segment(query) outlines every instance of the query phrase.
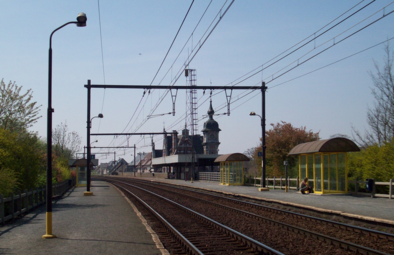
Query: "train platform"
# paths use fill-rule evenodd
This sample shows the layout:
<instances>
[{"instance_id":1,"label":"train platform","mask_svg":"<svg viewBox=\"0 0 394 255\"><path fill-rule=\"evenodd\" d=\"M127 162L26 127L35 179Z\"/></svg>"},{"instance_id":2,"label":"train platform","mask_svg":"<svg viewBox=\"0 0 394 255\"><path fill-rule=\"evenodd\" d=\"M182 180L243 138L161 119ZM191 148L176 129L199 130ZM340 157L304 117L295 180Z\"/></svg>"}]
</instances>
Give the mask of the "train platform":
<instances>
[{"instance_id":1,"label":"train platform","mask_svg":"<svg viewBox=\"0 0 394 255\"><path fill-rule=\"evenodd\" d=\"M260 192L257 187L251 186L227 186L221 185L217 182L199 181L195 181L192 183L189 181L170 179L148 178L141 178L135 177L139 179L149 180L153 182L160 182L171 183L175 185L188 186L213 191L258 199L282 204L289 205L321 212L327 212L347 217L384 223L394 225L394 199L382 198L376 198L355 196L346 194L336 194L324 195L310 194L304 195L295 190L289 190L287 193L283 190L278 189Z\"/></svg>"},{"instance_id":2,"label":"train platform","mask_svg":"<svg viewBox=\"0 0 394 255\"><path fill-rule=\"evenodd\" d=\"M44 204L20 219L0 227L0 254L150 254L168 254L155 234L146 223L141 215L134 210L134 206L112 185L106 182L98 181L92 181L91 190L95 196L83 196L86 187L77 187L70 190L60 199L53 201L53 233L58 238L48 239L41 238L45 233L46 208Z\"/></svg>"}]
</instances>

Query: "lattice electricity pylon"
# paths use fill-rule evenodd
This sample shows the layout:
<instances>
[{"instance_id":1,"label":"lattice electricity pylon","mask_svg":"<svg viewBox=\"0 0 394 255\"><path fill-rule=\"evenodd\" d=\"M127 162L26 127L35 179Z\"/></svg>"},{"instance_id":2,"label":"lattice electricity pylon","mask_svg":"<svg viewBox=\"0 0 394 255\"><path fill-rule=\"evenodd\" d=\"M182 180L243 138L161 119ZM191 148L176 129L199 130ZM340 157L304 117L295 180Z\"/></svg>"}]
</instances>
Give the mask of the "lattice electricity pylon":
<instances>
[{"instance_id":1,"label":"lattice electricity pylon","mask_svg":"<svg viewBox=\"0 0 394 255\"><path fill-rule=\"evenodd\" d=\"M189 108L189 119L188 123L190 128L191 136L193 136L197 134L198 130L198 112L197 97L196 80L197 82L196 74L196 70L194 69L185 69L185 74L188 78L187 82L190 87L188 94L187 100L188 100L187 104Z\"/></svg>"}]
</instances>

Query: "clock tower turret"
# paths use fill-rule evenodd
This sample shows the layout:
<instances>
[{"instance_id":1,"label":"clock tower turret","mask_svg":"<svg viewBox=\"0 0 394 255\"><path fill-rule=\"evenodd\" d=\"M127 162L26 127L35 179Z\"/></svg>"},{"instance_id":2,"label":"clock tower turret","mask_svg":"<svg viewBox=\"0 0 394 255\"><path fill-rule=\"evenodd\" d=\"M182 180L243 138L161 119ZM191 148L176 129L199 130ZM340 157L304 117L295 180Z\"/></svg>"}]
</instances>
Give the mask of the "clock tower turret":
<instances>
[{"instance_id":1,"label":"clock tower turret","mask_svg":"<svg viewBox=\"0 0 394 255\"><path fill-rule=\"evenodd\" d=\"M212 100L210 100L210 106L208 111L209 119L204 123L204 127L202 131L203 133L203 142L204 154L210 154L217 155L218 153L218 147L220 143L219 140L219 132L222 130L219 127L218 123L213 119L214 111L212 105Z\"/></svg>"}]
</instances>

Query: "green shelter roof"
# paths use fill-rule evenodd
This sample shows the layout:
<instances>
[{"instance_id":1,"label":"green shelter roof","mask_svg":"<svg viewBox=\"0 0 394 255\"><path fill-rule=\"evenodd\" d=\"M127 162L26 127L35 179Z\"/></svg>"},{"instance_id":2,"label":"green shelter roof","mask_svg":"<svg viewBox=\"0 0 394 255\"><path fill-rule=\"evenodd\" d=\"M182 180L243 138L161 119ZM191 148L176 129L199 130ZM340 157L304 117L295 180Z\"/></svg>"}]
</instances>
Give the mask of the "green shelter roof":
<instances>
[{"instance_id":1,"label":"green shelter roof","mask_svg":"<svg viewBox=\"0 0 394 255\"><path fill-rule=\"evenodd\" d=\"M228 154L219 156L214 162L218 162L233 161L249 161L250 159L245 155L241 153L231 153L233 154Z\"/></svg>"},{"instance_id":2,"label":"green shelter roof","mask_svg":"<svg viewBox=\"0 0 394 255\"><path fill-rule=\"evenodd\" d=\"M293 148L289 153L289 155L307 154L311 153L326 152L343 152L360 151L360 148L352 141L346 138L334 138L330 139L322 140L312 142L304 143L298 145Z\"/></svg>"}]
</instances>

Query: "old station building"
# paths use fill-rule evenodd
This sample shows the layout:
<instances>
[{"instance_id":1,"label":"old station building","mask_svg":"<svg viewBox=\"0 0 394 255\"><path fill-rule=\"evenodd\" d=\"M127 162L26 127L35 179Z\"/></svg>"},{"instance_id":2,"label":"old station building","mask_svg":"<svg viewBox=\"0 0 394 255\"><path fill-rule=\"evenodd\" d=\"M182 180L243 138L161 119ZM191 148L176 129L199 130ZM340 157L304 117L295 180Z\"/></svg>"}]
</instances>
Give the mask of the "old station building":
<instances>
[{"instance_id":1,"label":"old station building","mask_svg":"<svg viewBox=\"0 0 394 255\"><path fill-rule=\"evenodd\" d=\"M191 178L198 179L198 173L208 171L208 172L219 171L219 163L214 162L218 156L219 146L219 134L220 130L219 125L213 118L214 112L212 105L212 101L210 101L210 106L208 112L209 119L204 124L202 131L203 135L198 134L193 136L189 134L189 130L185 127L179 136L176 130L168 134L164 134L163 145L163 150L156 150L153 142L152 145L152 166L155 172L168 172L170 178L190 180ZM192 173L192 166L194 169L194 177Z\"/></svg>"}]
</instances>

